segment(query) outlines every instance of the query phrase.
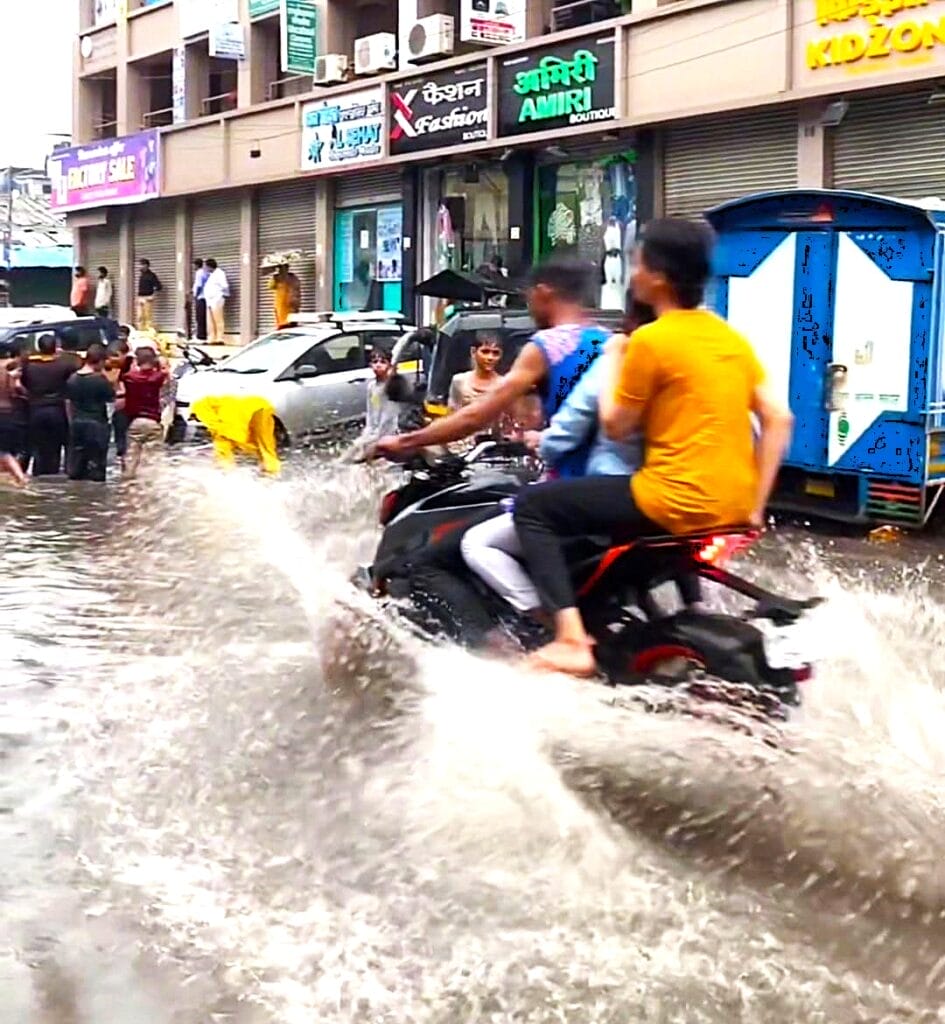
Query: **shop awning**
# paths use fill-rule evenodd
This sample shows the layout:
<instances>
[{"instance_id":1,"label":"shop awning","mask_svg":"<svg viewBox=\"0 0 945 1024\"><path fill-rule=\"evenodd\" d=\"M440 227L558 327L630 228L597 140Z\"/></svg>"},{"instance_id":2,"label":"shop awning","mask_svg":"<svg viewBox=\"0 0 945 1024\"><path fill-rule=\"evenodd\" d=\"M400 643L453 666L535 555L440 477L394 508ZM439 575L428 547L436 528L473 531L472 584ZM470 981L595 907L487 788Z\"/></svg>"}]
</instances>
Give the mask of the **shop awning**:
<instances>
[{"instance_id":1,"label":"shop awning","mask_svg":"<svg viewBox=\"0 0 945 1024\"><path fill-rule=\"evenodd\" d=\"M489 279L470 272L449 269L440 272L417 286L415 290L418 295L449 300L455 302L485 303L488 297L494 295L519 295L522 291L511 282Z\"/></svg>"}]
</instances>

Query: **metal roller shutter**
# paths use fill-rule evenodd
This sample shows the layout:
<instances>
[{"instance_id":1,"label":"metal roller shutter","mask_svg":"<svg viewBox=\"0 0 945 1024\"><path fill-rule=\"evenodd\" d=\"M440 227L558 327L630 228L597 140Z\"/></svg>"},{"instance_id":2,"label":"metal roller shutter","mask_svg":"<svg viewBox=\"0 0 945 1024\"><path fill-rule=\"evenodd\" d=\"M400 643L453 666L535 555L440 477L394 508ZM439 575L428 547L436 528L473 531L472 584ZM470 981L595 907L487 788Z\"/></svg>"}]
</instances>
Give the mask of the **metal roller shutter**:
<instances>
[{"instance_id":1,"label":"metal roller shutter","mask_svg":"<svg viewBox=\"0 0 945 1024\"><path fill-rule=\"evenodd\" d=\"M260 260L269 253L295 250L313 254L316 243L316 187L313 181L308 180L259 189L257 211L258 218L257 239ZM256 331L261 334L275 328L274 309L267 281L272 271L260 271L256 310ZM316 302L316 268L312 254L306 261L293 263L292 270L299 277L301 285L301 310L314 311Z\"/></svg>"},{"instance_id":2,"label":"metal roller shutter","mask_svg":"<svg viewBox=\"0 0 945 1024\"><path fill-rule=\"evenodd\" d=\"M183 311L176 308L177 249L176 244L176 208L174 204L157 201L143 204L134 209L133 222L134 267L133 294L137 295L137 279L140 259L145 258L150 261L151 268L160 280L163 288L154 298L154 324L161 332L174 332L182 325Z\"/></svg>"},{"instance_id":3,"label":"metal roller shutter","mask_svg":"<svg viewBox=\"0 0 945 1024\"><path fill-rule=\"evenodd\" d=\"M230 288L230 296L226 303L225 318L227 335L238 334L241 328L240 319L241 251L240 243L241 225L241 201L239 195L223 194L193 200L191 211L191 245L193 258L214 258L227 275Z\"/></svg>"},{"instance_id":4,"label":"metal roller shutter","mask_svg":"<svg viewBox=\"0 0 945 1024\"><path fill-rule=\"evenodd\" d=\"M120 276L120 251L119 226L98 226L81 229L84 237L86 267L93 282L98 276L97 267L106 266L113 283L113 292L112 312L115 316L121 308L120 295L123 285Z\"/></svg>"},{"instance_id":5,"label":"metal roller shutter","mask_svg":"<svg viewBox=\"0 0 945 1024\"><path fill-rule=\"evenodd\" d=\"M911 199L945 195L945 111L940 104L929 104L929 89L922 92L852 100L845 117L833 131L833 183L836 188L876 193Z\"/></svg>"},{"instance_id":6,"label":"metal roller shutter","mask_svg":"<svg viewBox=\"0 0 945 1024\"><path fill-rule=\"evenodd\" d=\"M344 175L337 179L335 201L336 207L344 207L367 206L376 204L402 201L402 172L398 169L376 169L363 172L352 166Z\"/></svg>"},{"instance_id":7,"label":"metal roller shutter","mask_svg":"<svg viewBox=\"0 0 945 1024\"><path fill-rule=\"evenodd\" d=\"M667 216L695 217L720 204L750 193L795 187L797 183L797 113L793 110L745 112L667 128L665 133L664 164L664 209Z\"/></svg>"}]
</instances>

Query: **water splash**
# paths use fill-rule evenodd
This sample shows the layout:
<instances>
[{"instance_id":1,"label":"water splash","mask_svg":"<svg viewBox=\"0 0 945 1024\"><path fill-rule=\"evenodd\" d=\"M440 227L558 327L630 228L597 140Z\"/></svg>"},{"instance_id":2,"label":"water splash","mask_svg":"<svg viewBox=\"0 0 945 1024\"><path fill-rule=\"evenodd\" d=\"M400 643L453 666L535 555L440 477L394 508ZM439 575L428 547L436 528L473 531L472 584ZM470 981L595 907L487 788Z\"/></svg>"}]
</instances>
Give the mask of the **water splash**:
<instances>
[{"instance_id":1,"label":"water splash","mask_svg":"<svg viewBox=\"0 0 945 1024\"><path fill-rule=\"evenodd\" d=\"M902 587L890 594L834 571L832 551L816 544L788 557L773 537L756 557L757 572L803 587L810 578L829 601L813 622L823 661L802 715L776 749L710 725L614 708L597 687L528 674L448 647L420 644L358 598L345 580L357 560L371 556L373 510L386 482L362 467L295 469L277 483L188 462L126 501L121 544L104 556L105 580L135 576L107 589L122 629L87 633L92 661L76 669L69 743L57 752L67 805L60 828L77 857L80 904L97 922L130 921L139 947L192 982L179 991L208 993L198 1005L174 996L186 1024L238 999L264 1022L628 1021L932 1021L941 1002L943 895L935 856L943 839L939 743L943 706L935 672L943 610L933 593ZM162 524L161 544L147 545L156 521Z\"/></svg>"}]
</instances>

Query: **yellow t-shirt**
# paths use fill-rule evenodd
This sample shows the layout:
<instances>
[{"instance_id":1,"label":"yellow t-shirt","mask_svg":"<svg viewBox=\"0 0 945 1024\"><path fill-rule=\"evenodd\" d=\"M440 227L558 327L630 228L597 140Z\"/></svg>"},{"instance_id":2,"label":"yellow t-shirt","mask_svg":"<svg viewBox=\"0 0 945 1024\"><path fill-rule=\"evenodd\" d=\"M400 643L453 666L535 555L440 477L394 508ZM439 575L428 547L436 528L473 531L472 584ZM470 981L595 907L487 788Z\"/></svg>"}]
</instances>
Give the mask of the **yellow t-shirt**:
<instances>
[{"instance_id":1,"label":"yellow t-shirt","mask_svg":"<svg viewBox=\"0 0 945 1024\"><path fill-rule=\"evenodd\" d=\"M702 310L676 310L635 331L629 340L615 396L619 404L641 405L645 446L644 467L633 477L631 488L635 502L644 515L672 533L688 533L745 523L756 503L758 479L750 414L755 390L764 380L764 372L748 341L715 314Z\"/></svg>"}]
</instances>

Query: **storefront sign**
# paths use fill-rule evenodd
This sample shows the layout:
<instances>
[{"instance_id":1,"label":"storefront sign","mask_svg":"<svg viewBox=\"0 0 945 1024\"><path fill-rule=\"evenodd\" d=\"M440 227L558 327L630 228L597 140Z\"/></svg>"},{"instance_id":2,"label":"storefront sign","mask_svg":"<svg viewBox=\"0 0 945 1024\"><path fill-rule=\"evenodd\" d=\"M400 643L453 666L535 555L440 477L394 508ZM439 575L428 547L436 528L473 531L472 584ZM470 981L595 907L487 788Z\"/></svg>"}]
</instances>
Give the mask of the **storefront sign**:
<instances>
[{"instance_id":1,"label":"storefront sign","mask_svg":"<svg viewBox=\"0 0 945 1024\"><path fill-rule=\"evenodd\" d=\"M313 76L317 54L318 18L318 9L312 0L281 0L281 67L285 73Z\"/></svg>"},{"instance_id":2,"label":"storefront sign","mask_svg":"<svg viewBox=\"0 0 945 1024\"><path fill-rule=\"evenodd\" d=\"M187 120L186 111L186 49L182 45L174 49L172 59L172 96L173 124L179 124Z\"/></svg>"},{"instance_id":3,"label":"storefront sign","mask_svg":"<svg viewBox=\"0 0 945 1024\"><path fill-rule=\"evenodd\" d=\"M178 11L180 34L185 39L204 32L208 32L212 25L239 21L239 0L175 0L175 6Z\"/></svg>"},{"instance_id":4,"label":"storefront sign","mask_svg":"<svg viewBox=\"0 0 945 1024\"><path fill-rule=\"evenodd\" d=\"M87 146L70 148L55 152L48 164L52 188L50 203L54 210L65 212L86 208L137 203L157 197L160 185L159 164L159 137L157 131L152 130Z\"/></svg>"},{"instance_id":5,"label":"storefront sign","mask_svg":"<svg viewBox=\"0 0 945 1024\"><path fill-rule=\"evenodd\" d=\"M355 163L378 158L382 155L383 105L383 87L377 86L332 98L312 101L302 105L302 140L301 165L304 170L308 170Z\"/></svg>"},{"instance_id":6,"label":"storefront sign","mask_svg":"<svg viewBox=\"0 0 945 1024\"><path fill-rule=\"evenodd\" d=\"M523 41L526 37L526 0L461 0L460 11L460 37L463 42L494 45Z\"/></svg>"},{"instance_id":7,"label":"storefront sign","mask_svg":"<svg viewBox=\"0 0 945 1024\"><path fill-rule=\"evenodd\" d=\"M211 26L209 36L209 56L226 59L239 60L245 59L245 35L243 27L239 22L225 22Z\"/></svg>"},{"instance_id":8,"label":"storefront sign","mask_svg":"<svg viewBox=\"0 0 945 1024\"><path fill-rule=\"evenodd\" d=\"M390 152L396 155L486 139L488 135L487 80L487 65L483 63L471 66L419 76L391 87L389 95L390 121Z\"/></svg>"},{"instance_id":9,"label":"storefront sign","mask_svg":"<svg viewBox=\"0 0 945 1024\"><path fill-rule=\"evenodd\" d=\"M498 135L504 136L605 121L615 118L615 83L614 36L584 38L500 60Z\"/></svg>"},{"instance_id":10,"label":"storefront sign","mask_svg":"<svg viewBox=\"0 0 945 1024\"><path fill-rule=\"evenodd\" d=\"M922 66L945 55L945 21L942 4L934 0L813 0L814 20L813 38L807 39L805 51L807 70L815 72L825 68L841 67L850 74L868 74L896 68Z\"/></svg>"},{"instance_id":11,"label":"storefront sign","mask_svg":"<svg viewBox=\"0 0 945 1024\"><path fill-rule=\"evenodd\" d=\"M254 18L259 17L273 13L280 9L280 0L249 0L249 14L250 18Z\"/></svg>"}]
</instances>

